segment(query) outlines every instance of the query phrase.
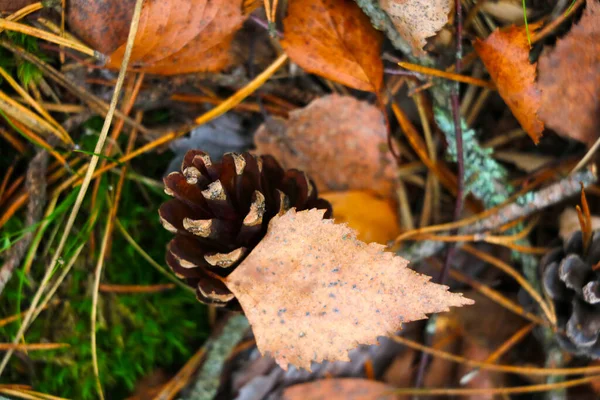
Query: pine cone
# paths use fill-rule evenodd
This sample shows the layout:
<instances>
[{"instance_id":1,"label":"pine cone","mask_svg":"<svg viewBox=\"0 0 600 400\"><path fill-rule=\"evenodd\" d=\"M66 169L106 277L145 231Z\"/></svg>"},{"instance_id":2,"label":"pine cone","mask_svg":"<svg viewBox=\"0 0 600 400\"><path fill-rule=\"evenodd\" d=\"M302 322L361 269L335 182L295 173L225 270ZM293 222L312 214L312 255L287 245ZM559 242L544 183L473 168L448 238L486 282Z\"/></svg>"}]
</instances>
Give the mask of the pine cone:
<instances>
[{"instance_id":1,"label":"pine cone","mask_svg":"<svg viewBox=\"0 0 600 400\"><path fill-rule=\"evenodd\" d=\"M166 229L176 234L167 247L166 261L176 275L196 289L197 297L202 303L233 308L239 307L233 295L219 279L230 274L251 251L265 235L269 221L276 215L284 213L293 206L299 211L314 208L326 209L325 218L331 218L331 205L318 197L315 185L303 172L293 169L284 171L272 156L254 156L248 153L239 154L229 153L224 155L221 162L213 163L208 155L202 151L192 150L185 155L180 172L173 172L164 179L166 193L174 197L160 206L159 213L161 222Z\"/></svg>"},{"instance_id":2,"label":"pine cone","mask_svg":"<svg viewBox=\"0 0 600 400\"><path fill-rule=\"evenodd\" d=\"M577 230L563 246L552 250L543 258L540 264L541 280L547 295L553 300L556 311L558 327L563 331L556 335L560 345L566 350L574 354L600 359L600 353L600 277L600 271L595 268L600 260L600 231L594 232L588 250L584 253L583 233Z\"/></svg>"}]
</instances>

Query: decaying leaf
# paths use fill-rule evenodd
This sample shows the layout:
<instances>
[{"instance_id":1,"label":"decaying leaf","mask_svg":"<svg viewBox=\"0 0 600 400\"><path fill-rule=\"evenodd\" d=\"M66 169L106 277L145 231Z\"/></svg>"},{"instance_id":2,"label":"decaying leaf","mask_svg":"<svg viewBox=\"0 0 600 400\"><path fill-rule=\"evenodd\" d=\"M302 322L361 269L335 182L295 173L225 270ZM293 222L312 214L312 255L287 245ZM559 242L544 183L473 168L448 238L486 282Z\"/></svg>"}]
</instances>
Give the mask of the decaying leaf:
<instances>
[{"instance_id":1,"label":"decaying leaf","mask_svg":"<svg viewBox=\"0 0 600 400\"><path fill-rule=\"evenodd\" d=\"M448 22L448 16L454 4L454 0L379 0L380 6L390 17L397 31L410 45L414 54L419 55L425 54L423 48L426 43L426 38L433 36Z\"/></svg>"},{"instance_id":2,"label":"decaying leaf","mask_svg":"<svg viewBox=\"0 0 600 400\"><path fill-rule=\"evenodd\" d=\"M283 393L282 400L338 400L394 400L398 398L392 392L394 388L381 382L357 378L337 378L335 379L323 379L291 386L285 389Z\"/></svg>"},{"instance_id":3,"label":"decaying leaf","mask_svg":"<svg viewBox=\"0 0 600 400\"><path fill-rule=\"evenodd\" d=\"M383 78L383 65L380 55L380 48L382 41L382 34L373 28L368 18L352 0L295 0L290 2L287 16L284 21L284 38L281 43L291 59L305 70L356 89L375 92L380 90Z\"/></svg>"},{"instance_id":4,"label":"decaying leaf","mask_svg":"<svg viewBox=\"0 0 600 400\"><path fill-rule=\"evenodd\" d=\"M28 5L32 4L36 2L36 0L0 0L0 12L12 12L20 9Z\"/></svg>"},{"instance_id":5,"label":"decaying leaf","mask_svg":"<svg viewBox=\"0 0 600 400\"><path fill-rule=\"evenodd\" d=\"M403 323L426 318L425 314L446 311L452 306L460 306L473 303L461 295L448 292L447 287L429 282L430 277L416 273L407 267L407 261L384 250L384 246L372 243L366 244L356 239L356 233L346 226L323 220L323 212L315 209L298 212L292 209L283 215L274 217L270 222L267 234L237 269L224 280L225 284L235 294L252 326L258 348L262 354L270 354L284 370L290 364L310 370L312 361L348 361L348 351L360 344L376 344L378 337L399 331Z\"/></svg>"},{"instance_id":6,"label":"decaying leaf","mask_svg":"<svg viewBox=\"0 0 600 400\"><path fill-rule=\"evenodd\" d=\"M499 93L523 128L537 145L545 127L538 117L538 111L540 107L541 95L535 84L536 74L536 64L529 63L529 46L525 28L513 26L505 30L497 30L484 40L475 40L474 46L477 53L483 62L496 85Z\"/></svg>"},{"instance_id":7,"label":"decaying leaf","mask_svg":"<svg viewBox=\"0 0 600 400\"><path fill-rule=\"evenodd\" d=\"M304 108L290 112L289 119L275 118L262 125L254 136L258 153L272 155L286 168L295 168L305 171L315 182L319 191L371 190L388 197L394 185L395 175L395 161L387 149L387 133L383 117L379 109L372 105L349 96L330 95L317 99Z\"/></svg>"},{"instance_id":8,"label":"decaying leaf","mask_svg":"<svg viewBox=\"0 0 600 400\"><path fill-rule=\"evenodd\" d=\"M357 238L362 241L367 243L374 242L386 245L400 233L400 229L398 223L398 217L391 202L386 199L382 199L367 191L347 191L345 192L332 192L322 193L320 196L329 202L335 211L335 223L345 223L351 228L357 231Z\"/></svg>"},{"instance_id":9,"label":"decaying leaf","mask_svg":"<svg viewBox=\"0 0 600 400\"><path fill-rule=\"evenodd\" d=\"M172 0L168 1L144 1L140 22L131 57L131 65L147 72L167 75L203 71L217 71L225 67L230 61L229 47L234 34L241 26L245 18L242 12L242 0ZM98 50L109 55L107 66L111 68L120 67L131 20L134 0L69 0L68 19L71 30Z\"/></svg>"},{"instance_id":10,"label":"decaying leaf","mask_svg":"<svg viewBox=\"0 0 600 400\"><path fill-rule=\"evenodd\" d=\"M569 33L557 42L555 48L542 54L539 61L539 74L538 85L542 93L541 98L540 117L548 127L554 129L560 134L591 145L600 135L600 3L596 0L589 0L587 4L582 17L578 24L572 27Z\"/></svg>"}]
</instances>

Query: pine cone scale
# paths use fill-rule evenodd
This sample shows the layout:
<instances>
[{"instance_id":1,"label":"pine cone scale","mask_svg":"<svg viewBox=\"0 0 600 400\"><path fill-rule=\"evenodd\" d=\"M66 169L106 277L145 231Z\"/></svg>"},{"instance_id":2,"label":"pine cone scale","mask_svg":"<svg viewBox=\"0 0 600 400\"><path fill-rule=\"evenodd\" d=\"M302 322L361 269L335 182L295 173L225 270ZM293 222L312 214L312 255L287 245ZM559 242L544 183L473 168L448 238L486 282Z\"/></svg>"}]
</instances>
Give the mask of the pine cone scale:
<instances>
[{"instance_id":1,"label":"pine cone scale","mask_svg":"<svg viewBox=\"0 0 600 400\"><path fill-rule=\"evenodd\" d=\"M165 177L165 192L175 198L161 204L159 211L160 221L166 229L175 234L167 249L167 263L178 277L183 278L191 286L196 287L198 300L210 304L233 308L240 307L221 280L236 268L265 235L270 219L285 212L292 206L300 210L315 208L326 209L325 218L330 218L331 208L328 202L318 197L315 185L303 172L296 170L284 171L273 157L267 156L256 157L248 153L238 154L228 153L217 163L213 162L207 154L194 149L185 155L180 172L174 172Z\"/></svg>"},{"instance_id":2,"label":"pine cone scale","mask_svg":"<svg viewBox=\"0 0 600 400\"><path fill-rule=\"evenodd\" d=\"M578 230L566 242L563 247L552 250L542 260L540 264L541 281L547 295L553 301L557 317L558 327L563 333L557 333L558 342L566 350L577 355L583 355L593 358L600 359L600 273L593 268L600 260L600 231L594 232L589 248L585 249L582 232Z\"/></svg>"}]
</instances>

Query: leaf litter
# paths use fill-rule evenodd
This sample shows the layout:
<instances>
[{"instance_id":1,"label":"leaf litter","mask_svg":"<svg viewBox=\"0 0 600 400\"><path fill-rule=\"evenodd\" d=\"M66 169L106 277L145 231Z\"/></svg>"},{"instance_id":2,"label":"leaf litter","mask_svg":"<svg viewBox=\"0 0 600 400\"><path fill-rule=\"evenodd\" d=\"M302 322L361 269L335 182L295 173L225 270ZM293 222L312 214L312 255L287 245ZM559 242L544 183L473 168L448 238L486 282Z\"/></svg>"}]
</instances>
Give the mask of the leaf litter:
<instances>
[{"instance_id":1,"label":"leaf litter","mask_svg":"<svg viewBox=\"0 0 600 400\"><path fill-rule=\"evenodd\" d=\"M557 309L559 323L572 319L570 336L557 333L544 296L550 282L586 289L586 294L564 298L594 300L594 275L566 274L567 269L597 270L592 230L599 214L594 166L567 175L585 148L596 143L598 114L597 1L549 2L501 0L481 5L462 1L462 23L451 0L396 0L244 1L174 0L144 3L123 97L134 110L119 126L130 106L116 113L114 143L123 152L100 155L114 162L96 172L100 180L76 223L76 244L90 242L57 276L55 298L40 309L27 311L54 249L53 205L74 194L72 169L83 175L97 134L92 116L103 118L108 108L102 99L110 97L130 26L134 1L76 0L60 3L0 2L5 34L1 40L4 74L18 77L0 85L0 173L0 224L7 232L4 248L26 245L27 203L44 202L23 180L36 145L51 150L58 162L48 166L46 217L37 224L21 269L8 282L0 306L9 316L1 321L3 341L17 340L15 309L41 319L26 329L28 342L70 343L69 353L32 352L20 358L5 356L0 370L37 390L71 398L126 397L141 376L158 376L189 360L178 374L161 376L156 394L182 397L207 387L223 399L301 396L310 388L316 398L374 398L402 385L405 393L431 394L434 387L453 387L474 377L465 388L451 390L472 397L505 391L519 393L578 385L569 396L594 393L593 376L545 386L525 386L512 374L490 374L467 367L470 359L542 366L561 358L565 372L574 364L568 352L593 356L596 314L586 304L563 302ZM98 259L96 240L104 232L93 222L113 218L116 212L128 244L110 235L111 257L101 278L98 309L98 382L89 368L89 286L84 260ZM180 198L171 228L182 231L167 260L185 289L155 290L165 285L161 263L170 234L160 229L155 213L162 198L157 189L170 161L178 170L184 158L182 175L167 177L167 192ZM429 363L416 351L402 348L394 341L411 337L457 355L458 369L444 357ZM492 206L483 192L508 205L450 225L429 225L429 221L450 222L459 217L454 202L466 195L471 210ZM26 118L63 125L77 148L72 152L67 140L57 145ZM539 277L540 253L561 257L560 241L569 256ZM232 325L220 297L228 299L227 309L244 310L253 328ZM568 200L581 180L590 199L579 213L569 212L579 202ZM460 27L464 57L460 72L440 72L455 62ZM383 66L388 59L421 68L418 73ZM465 241L477 242L445 259L443 249ZM480 306L458 308L420 323L427 315L468 303L475 298ZM462 115L463 148L458 147L453 122ZM451 266L451 280L432 280L444 264ZM333 219L322 219L323 211L293 209L307 203L333 214ZM458 111L448 77L459 80ZM439 186L439 169L444 167L453 179ZM527 15L533 48L517 12ZM27 115L14 111L27 91ZM238 153L252 145L263 158ZM196 288L198 299L212 304L207 310L189 295ZM422 101L416 114L411 98L417 91ZM398 214L404 227L421 226L407 232L398 231ZM518 321L524 318L539 325L531 336L531 326ZM210 331L215 340L198 349ZM194 127L202 123L190 136L174 142ZM162 271L156 277L145 262ZM73 49L85 50L85 61ZM395 247L383 251L398 236Z\"/></svg>"}]
</instances>

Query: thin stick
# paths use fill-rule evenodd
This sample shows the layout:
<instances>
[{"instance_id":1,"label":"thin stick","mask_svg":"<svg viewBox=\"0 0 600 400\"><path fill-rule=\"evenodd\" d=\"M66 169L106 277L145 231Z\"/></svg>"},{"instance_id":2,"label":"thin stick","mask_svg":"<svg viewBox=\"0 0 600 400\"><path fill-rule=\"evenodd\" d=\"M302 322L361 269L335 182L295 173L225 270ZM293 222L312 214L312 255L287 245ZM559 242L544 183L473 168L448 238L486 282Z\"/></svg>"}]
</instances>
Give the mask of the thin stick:
<instances>
[{"instance_id":1,"label":"thin stick","mask_svg":"<svg viewBox=\"0 0 600 400\"><path fill-rule=\"evenodd\" d=\"M153 267L160 273L186 291L195 295L195 290L188 286L178 279L173 275L165 270L162 266L149 256L125 229L120 221L117 218L116 222L116 226L119 230L123 236L134 249Z\"/></svg>"},{"instance_id":2,"label":"thin stick","mask_svg":"<svg viewBox=\"0 0 600 400\"><path fill-rule=\"evenodd\" d=\"M23 24L0 18L0 29L23 33L32 36L70 48L92 57L101 58L101 54L94 50L84 45L42 30Z\"/></svg>"},{"instance_id":3,"label":"thin stick","mask_svg":"<svg viewBox=\"0 0 600 400\"><path fill-rule=\"evenodd\" d=\"M153 400L169 400L174 398L175 396L187 382L193 373L196 371L204 357L206 351L206 347L202 347L189 359L181 370L166 384L163 387L159 393L153 397Z\"/></svg>"},{"instance_id":4,"label":"thin stick","mask_svg":"<svg viewBox=\"0 0 600 400\"><path fill-rule=\"evenodd\" d=\"M470 76L462 75L419 65L406 62L398 62L398 65L410 71L417 72L423 74L437 77L478 86L494 90L496 89L495 85L491 82L486 81L476 78Z\"/></svg>"},{"instance_id":5,"label":"thin stick","mask_svg":"<svg viewBox=\"0 0 600 400\"><path fill-rule=\"evenodd\" d=\"M589 383L593 381L600 380L600 375L593 376L556 383L510 387L488 388L477 388L473 389L461 388L433 388L419 389L415 388L395 389L389 392L400 395L427 395L432 396L436 395L455 396L463 395L464 396L486 395L503 394L521 394L528 393L543 392L577 386Z\"/></svg>"},{"instance_id":6,"label":"thin stick","mask_svg":"<svg viewBox=\"0 0 600 400\"><path fill-rule=\"evenodd\" d=\"M489 363L493 363L499 359L503 355L512 348L531 332L536 325L537 324L531 323L524 326L518 330L512 335L504 342L491 354L483 362ZM469 383L478 373L480 369L477 368L463 375L463 376L460 380L460 385L465 385Z\"/></svg>"},{"instance_id":7,"label":"thin stick","mask_svg":"<svg viewBox=\"0 0 600 400\"><path fill-rule=\"evenodd\" d=\"M11 21L17 21L34 12L42 9L44 7L43 6L42 2L37 2L28 5L22 8L10 15L6 17L6 20ZM0 32L2 32L1 28Z\"/></svg>"},{"instance_id":8,"label":"thin stick","mask_svg":"<svg viewBox=\"0 0 600 400\"><path fill-rule=\"evenodd\" d=\"M449 272L450 277L455 280L470 286L475 290L502 307L525 319L537 324L542 325L549 326L549 322L546 321L534 314L525 310L524 308L504 296L499 292L472 278L453 269L452 268Z\"/></svg>"},{"instance_id":9,"label":"thin stick","mask_svg":"<svg viewBox=\"0 0 600 400\"><path fill-rule=\"evenodd\" d=\"M143 0L136 0L134 11L122 64L121 66L108 112L91 160L77 197L64 229L63 234L47 271L43 278L30 306L32 310L36 307L41 297L43 290L47 285L52 275L53 270L58 261L61 256L67 240L90 183L96 166L99 160L99 155L102 151L118 101L119 96L123 83L135 37L138 28ZM32 313L29 313L24 319L23 323L16 335L13 343L19 343L31 319ZM0 375L1 375L14 351L10 350L4 356L0 365Z\"/></svg>"},{"instance_id":10,"label":"thin stick","mask_svg":"<svg viewBox=\"0 0 600 400\"><path fill-rule=\"evenodd\" d=\"M22 96L24 100L44 117L48 123L55 127L58 132L57 135L65 143L73 145L74 143L65 129L34 99L30 96L28 92L21 87L12 76L5 71L4 68L0 67L0 74L13 88L18 94Z\"/></svg>"},{"instance_id":11,"label":"thin stick","mask_svg":"<svg viewBox=\"0 0 600 400\"><path fill-rule=\"evenodd\" d=\"M63 133L58 128L41 117L29 109L25 107L0 90L0 110L2 110L4 114L18 121L41 134L48 136L49 135L55 135L62 141L68 143L70 139L65 139Z\"/></svg>"},{"instance_id":12,"label":"thin stick","mask_svg":"<svg viewBox=\"0 0 600 400\"><path fill-rule=\"evenodd\" d=\"M286 54L282 54L266 69L253 80L237 92L214 108L195 119L195 125L201 125L210 121L220 116L240 103L251 94L266 81L287 61L288 57ZM177 132L171 132L137 149L129 154L122 156L118 161L99 169L94 173L93 178L96 178L105 172L124 162L128 161L157 147L169 142L188 133L189 129L184 129ZM81 180L78 180L75 185L81 184Z\"/></svg>"},{"instance_id":13,"label":"thin stick","mask_svg":"<svg viewBox=\"0 0 600 400\"><path fill-rule=\"evenodd\" d=\"M0 351L12 350L25 351L42 351L53 350L70 347L70 344L66 343L44 343L24 344L0 343Z\"/></svg>"},{"instance_id":14,"label":"thin stick","mask_svg":"<svg viewBox=\"0 0 600 400\"><path fill-rule=\"evenodd\" d=\"M459 221L441 224L417 229L401 234L395 240L395 244L413 237L418 234L436 232L465 227L464 233L472 233L485 231L494 229L516 219L526 217L539 210L562 200L580 192L580 182L583 182L586 187L597 180L596 168L592 165L587 169L575 174L572 174L549 186L533 193L533 200L525 204L516 201L518 196L512 196L507 203L491 208L480 213L463 219Z\"/></svg>"},{"instance_id":15,"label":"thin stick","mask_svg":"<svg viewBox=\"0 0 600 400\"><path fill-rule=\"evenodd\" d=\"M102 292L111 293L126 294L149 293L155 293L167 291L173 289L177 285L169 283L169 284L140 285L133 285L111 284L100 284L98 289Z\"/></svg>"},{"instance_id":16,"label":"thin stick","mask_svg":"<svg viewBox=\"0 0 600 400\"><path fill-rule=\"evenodd\" d=\"M600 374L600 366L577 367L569 368L524 367L518 366L499 364L493 364L466 358L441 350L435 349L430 347L424 346L417 342L395 334L391 339L412 349L425 352L442 359L460 364L477 367L483 370L508 373L520 374L528 376L544 376L567 375L596 374Z\"/></svg>"},{"instance_id":17,"label":"thin stick","mask_svg":"<svg viewBox=\"0 0 600 400\"><path fill-rule=\"evenodd\" d=\"M507 274L517 281L521 286L538 304L544 313L547 319L554 325L556 324L556 316L551 312L549 307L540 295L522 275L509 265L498 259L497 258L478 250L470 245L466 244L461 248L482 260L494 266Z\"/></svg>"},{"instance_id":18,"label":"thin stick","mask_svg":"<svg viewBox=\"0 0 600 400\"><path fill-rule=\"evenodd\" d=\"M21 47L15 45L11 42L5 39L0 39L0 46L5 48L18 55L25 60L30 62L40 68L45 75L67 89L69 91L80 98L92 108L93 110L106 117L108 111L110 107L100 98L90 93L83 88L76 85L53 67L41 60ZM123 115L118 109L113 112L118 119L124 119L129 126L135 127L141 132L145 134L151 134L150 130L136 123L133 119Z\"/></svg>"},{"instance_id":19,"label":"thin stick","mask_svg":"<svg viewBox=\"0 0 600 400\"><path fill-rule=\"evenodd\" d=\"M577 10L581 6L585 3L585 0L578 0L570 7L568 12L563 13L550 23L540 30L532 34L531 42L535 43L541 40L550 34L561 24L570 16L574 14L573 12Z\"/></svg>"},{"instance_id":20,"label":"thin stick","mask_svg":"<svg viewBox=\"0 0 600 400\"><path fill-rule=\"evenodd\" d=\"M103 391L99 373L97 352L96 331L97 307L99 296L99 288L108 242L111 235L112 218L109 215L102 240L94 275L94 282L92 292L91 325L91 349L93 370L97 389L100 399L104 399ZM113 207L117 208L117 203L113 203ZM108 213L112 215L112 208Z\"/></svg>"}]
</instances>

